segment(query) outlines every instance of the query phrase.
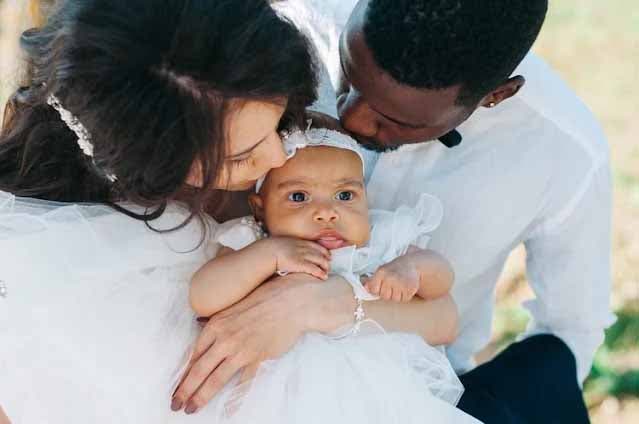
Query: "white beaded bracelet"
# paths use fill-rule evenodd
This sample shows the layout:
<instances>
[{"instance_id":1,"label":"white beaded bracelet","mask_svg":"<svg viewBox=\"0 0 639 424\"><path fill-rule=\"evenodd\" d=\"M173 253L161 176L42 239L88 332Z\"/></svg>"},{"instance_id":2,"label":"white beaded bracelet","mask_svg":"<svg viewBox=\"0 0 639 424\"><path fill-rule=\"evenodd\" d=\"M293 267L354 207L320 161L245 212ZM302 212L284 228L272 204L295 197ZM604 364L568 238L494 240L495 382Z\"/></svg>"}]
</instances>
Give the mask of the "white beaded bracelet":
<instances>
[{"instance_id":1,"label":"white beaded bracelet","mask_svg":"<svg viewBox=\"0 0 639 424\"><path fill-rule=\"evenodd\" d=\"M353 329L353 334L359 333L362 322L365 320L366 315L363 306L363 300L357 296L353 296L357 302L355 313L354 311L355 323Z\"/></svg>"}]
</instances>

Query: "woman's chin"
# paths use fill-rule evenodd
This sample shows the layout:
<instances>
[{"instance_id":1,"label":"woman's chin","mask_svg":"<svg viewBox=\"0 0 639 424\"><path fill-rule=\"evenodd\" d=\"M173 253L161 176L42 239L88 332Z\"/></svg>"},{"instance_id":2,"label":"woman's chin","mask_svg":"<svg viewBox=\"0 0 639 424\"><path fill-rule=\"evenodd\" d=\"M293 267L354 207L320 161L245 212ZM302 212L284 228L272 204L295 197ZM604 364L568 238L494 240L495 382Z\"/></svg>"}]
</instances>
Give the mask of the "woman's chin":
<instances>
[{"instance_id":1,"label":"woman's chin","mask_svg":"<svg viewBox=\"0 0 639 424\"><path fill-rule=\"evenodd\" d=\"M248 191L254 189L256 184L256 181L248 181L246 182L240 182L233 184L229 185L222 189L229 191Z\"/></svg>"}]
</instances>

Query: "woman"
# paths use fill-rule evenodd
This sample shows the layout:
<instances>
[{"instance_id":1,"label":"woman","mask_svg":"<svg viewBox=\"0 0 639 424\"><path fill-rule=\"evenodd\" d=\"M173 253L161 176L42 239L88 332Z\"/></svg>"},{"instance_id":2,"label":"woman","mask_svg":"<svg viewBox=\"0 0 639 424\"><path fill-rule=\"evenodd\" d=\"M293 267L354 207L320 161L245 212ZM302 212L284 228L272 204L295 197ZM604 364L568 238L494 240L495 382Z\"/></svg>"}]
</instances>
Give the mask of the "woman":
<instances>
[{"instance_id":1,"label":"woman","mask_svg":"<svg viewBox=\"0 0 639 424\"><path fill-rule=\"evenodd\" d=\"M168 260L172 271L181 266L186 271L206 258L202 223L211 224L203 212L234 215L247 212L226 207L225 191L247 190L271 168L279 166L285 158L277 128L283 121L299 119L314 97L315 73L307 41L292 24L280 18L265 0L232 1L180 0L94 0L62 2L45 27L25 32L20 40L31 68L32 82L14 94L7 108L0 141L0 202L3 246L0 321L1 404L13 422L86 422L89 410L110 404L97 402L67 417L68 403L80 393L61 393L76 383L56 371L70 370L100 380L104 369L121 362L93 365L79 362L102 360L103 356L81 344L96 339L94 349L131 340L114 335L128 330L115 322L125 305L103 310L107 331L100 332L92 314L97 298L123 294L121 302L138 300L144 276L142 267L158 269ZM33 341L47 320L58 337ZM125 277L128 286L117 292L99 292ZM114 404L111 419L132 420L131 411L118 412ZM150 273L160 284L171 281L175 275ZM27 234L32 231L43 251L35 252ZM141 422L154 422L151 415L142 415ZM33 350L48 351L41 360ZM158 411L168 411L168 405L157 404ZM36 399L48 390L51 399ZM143 360L126 365L141 368ZM107 386L94 393L110 394ZM140 306L140 318L150 309ZM100 385L102 381L86 381L86 385ZM41 281L41 287L31 287L28 283ZM134 282L137 290L124 294ZM55 398L61 409L52 411ZM121 255L134 244L138 249ZM20 319L21 325L4 325ZM74 287L75 278L86 280ZM170 249L161 250L168 239ZM36 377L41 370L48 378Z\"/></svg>"},{"instance_id":2,"label":"woman","mask_svg":"<svg viewBox=\"0 0 639 424\"><path fill-rule=\"evenodd\" d=\"M21 41L33 67L33 84L18 91L11 101L0 142L0 203L6 212L2 217L2 289L0 321L14 324L1 326L0 375L11 376L0 383L0 403L14 422L100 422L164 422L171 392L165 393L167 383L153 380L156 346L165 346L162 355L174 356L178 374L185 342L196 329L189 328L169 340L156 340L153 331L165 327L165 317L155 316L148 304L175 301L176 313L186 313L181 282L209 257L201 223L213 225L203 212L211 212L218 220L247 213L240 195L237 205L222 196L225 190L246 190L269 169L280 165L285 158L277 132L281 120L296 119L313 97L314 73L307 43L297 30L274 13L266 1L91 0L65 2L42 30L27 31ZM284 353L304 331L332 331L352 321L356 305L348 285L338 279L322 283L296 274L263 286L246 299L214 317L205 328L193 355L193 364L173 397L172 408L196 412L241 368L250 373L263 360ZM369 306L366 313L389 329L422 334L432 344L442 344L448 332L433 324L447 298L433 302L418 301L400 306L378 302ZM157 405L157 410L114 404L113 399ZM9 194L65 203L61 204L17 199ZM167 289L164 297L158 295L157 285Z\"/></svg>"}]
</instances>

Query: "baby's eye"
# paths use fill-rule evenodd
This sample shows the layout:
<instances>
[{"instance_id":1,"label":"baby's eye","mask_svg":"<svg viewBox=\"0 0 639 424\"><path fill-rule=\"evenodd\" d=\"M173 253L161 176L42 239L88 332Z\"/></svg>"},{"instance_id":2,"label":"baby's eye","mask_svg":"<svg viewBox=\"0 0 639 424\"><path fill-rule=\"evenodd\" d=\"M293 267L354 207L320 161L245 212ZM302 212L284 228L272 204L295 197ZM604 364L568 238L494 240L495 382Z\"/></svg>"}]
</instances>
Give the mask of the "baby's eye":
<instances>
[{"instance_id":1,"label":"baby's eye","mask_svg":"<svg viewBox=\"0 0 639 424\"><path fill-rule=\"evenodd\" d=\"M354 193L351 191L342 191L338 193L337 192L336 198L337 200L344 201L349 201L353 200L354 196Z\"/></svg>"},{"instance_id":2,"label":"baby's eye","mask_svg":"<svg viewBox=\"0 0 639 424\"><path fill-rule=\"evenodd\" d=\"M290 194L289 193L288 200L299 203L307 201L308 197L307 193L301 192L294 192Z\"/></svg>"}]
</instances>

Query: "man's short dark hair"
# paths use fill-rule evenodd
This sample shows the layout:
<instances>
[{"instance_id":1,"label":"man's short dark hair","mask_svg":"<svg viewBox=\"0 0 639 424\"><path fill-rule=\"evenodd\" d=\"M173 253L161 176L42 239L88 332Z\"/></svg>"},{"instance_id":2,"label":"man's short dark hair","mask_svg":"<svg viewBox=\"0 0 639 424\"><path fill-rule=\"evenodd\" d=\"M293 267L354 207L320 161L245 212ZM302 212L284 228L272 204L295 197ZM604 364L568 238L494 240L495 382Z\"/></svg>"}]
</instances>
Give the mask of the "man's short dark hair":
<instances>
[{"instance_id":1,"label":"man's short dark hair","mask_svg":"<svg viewBox=\"0 0 639 424\"><path fill-rule=\"evenodd\" d=\"M462 89L457 103L469 106L475 104L509 77L531 48L542 26L548 6L547 0L370 0L365 19L364 32L366 42L379 66L401 84L423 89L442 89L461 84Z\"/></svg>"}]
</instances>

